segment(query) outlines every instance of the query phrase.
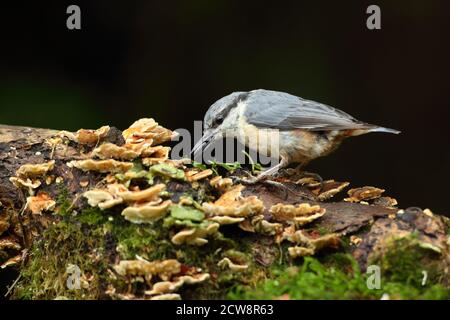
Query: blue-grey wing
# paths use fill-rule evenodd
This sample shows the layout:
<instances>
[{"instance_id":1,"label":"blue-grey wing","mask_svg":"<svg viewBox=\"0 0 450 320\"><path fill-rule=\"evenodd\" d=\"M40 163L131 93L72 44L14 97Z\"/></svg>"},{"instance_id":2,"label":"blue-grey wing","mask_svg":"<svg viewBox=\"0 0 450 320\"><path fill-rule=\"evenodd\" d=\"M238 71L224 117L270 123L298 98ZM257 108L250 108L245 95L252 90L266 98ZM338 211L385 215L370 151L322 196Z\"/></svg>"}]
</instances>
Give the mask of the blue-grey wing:
<instances>
[{"instance_id":1,"label":"blue-grey wing","mask_svg":"<svg viewBox=\"0 0 450 320\"><path fill-rule=\"evenodd\" d=\"M349 129L366 128L372 126L357 120L348 114L342 111L327 105L301 98L296 96L281 92L265 90L255 90L250 92L245 101L247 105L245 113L248 122L258 127L277 128L281 130L298 129L305 129L313 131L326 130L340 130Z\"/></svg>"}]
</instances>

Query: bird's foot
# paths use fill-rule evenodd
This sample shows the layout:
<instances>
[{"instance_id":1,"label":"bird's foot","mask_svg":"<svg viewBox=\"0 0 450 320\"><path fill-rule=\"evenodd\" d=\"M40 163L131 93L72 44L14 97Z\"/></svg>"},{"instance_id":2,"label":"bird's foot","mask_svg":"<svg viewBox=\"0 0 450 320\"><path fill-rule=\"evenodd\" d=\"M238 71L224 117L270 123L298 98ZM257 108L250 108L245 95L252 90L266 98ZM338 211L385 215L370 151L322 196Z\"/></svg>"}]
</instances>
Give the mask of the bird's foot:
<instances>
[{"instance_id":1,"label":"bird's foot","mask_svg":"<svg viewBox=\"0 0 450 320\"><path fill-rule=\"evenodd\" d=\"M248 176L245 178L234 176L229 177L232 178L235 183L240 183L246 185L251 185L255 184L264 180L264 177L259 179L256 177L247 172L244 173Z\"/></svg>"},{"instance_id":2,"label":"bird's foot","mask_svg":"<svg viewBox=\"0 0 450 320\"><path fill-rule=\"evenodd\" d=\"M289 193L291 193L299 197L304 197L304 195L302 195L293 190L284 184L276 181L271 180L268 176L258 176L256 177L248 173L247 172L248 178L244 178L233 176L231 177L235 183L240 183L246 185L253 185L257 183L261 183L266 185L270 187L274 187L278 190L283 191L283 196L284 200L287 200Z\"/></svg>"}]
</instances>

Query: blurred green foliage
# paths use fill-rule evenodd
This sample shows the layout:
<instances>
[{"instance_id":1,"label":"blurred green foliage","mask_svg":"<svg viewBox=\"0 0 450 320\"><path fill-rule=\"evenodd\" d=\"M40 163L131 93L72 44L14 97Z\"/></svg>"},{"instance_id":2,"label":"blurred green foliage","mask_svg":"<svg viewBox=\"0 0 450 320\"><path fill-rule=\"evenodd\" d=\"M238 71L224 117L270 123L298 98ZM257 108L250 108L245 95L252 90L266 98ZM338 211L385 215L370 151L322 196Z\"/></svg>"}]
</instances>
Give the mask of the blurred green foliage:
<instances>
[{"instance_id":1,"label":"blurred green foliage","mask_svg":"<svg viewBox=\"0 0 450 320\"><path fill-rule=\"evenodd\" d=\"M37 127L70 130L77 130L81 127L88 128L96 128L108 122L101 110L83 91L72 86L68 86L28 81L30 82L16 82L0 85L0 123L4 124Z\"/></svg>"}]
</instances>

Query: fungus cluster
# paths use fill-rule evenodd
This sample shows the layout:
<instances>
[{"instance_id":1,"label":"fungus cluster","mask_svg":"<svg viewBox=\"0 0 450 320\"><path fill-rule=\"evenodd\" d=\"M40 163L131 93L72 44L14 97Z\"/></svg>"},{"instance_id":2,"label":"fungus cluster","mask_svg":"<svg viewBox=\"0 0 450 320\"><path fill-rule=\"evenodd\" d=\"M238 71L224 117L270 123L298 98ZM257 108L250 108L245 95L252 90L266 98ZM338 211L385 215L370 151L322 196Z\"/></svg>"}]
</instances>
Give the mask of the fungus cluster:
<instances>
[{"instance_id":1,"label":"fungus cluster","mask_svg":"<svg viewBox=\"0 0 450 320\"><path fill-rule=\"evenodd\" d=\"M44 192L39 192L36 196L32 196L27 198L27 208L34 214L41 214L48 211L53 211L56 205L56 203L48 194Z\"/></svg>"},{"instance_id":2,"label":"fungus cluster","mask_svg":"<svg viewBox=\"0 0 450 320\"><path fill-rule=\"evenodd\" d=\"M48 172L54 169L55 162L56 161L52 160L46 163L34 164L26 164L19 167L16 171L16 176L9 178L10 182L14 184L18 188L23 188L28 190L30 194L34 194L34 190L40 187L43 182L39 179L45 178Z\"/></svg>"},{"instance_id":3,"label":"fungus cluster","mask_svg":"<svg viewBox=\"0 0 450 320\"><path fill-rule=\"evenodd\" d=\"M171 200L164 200L160 197L160 193L165 190L165 184L158 184L142 190L129 190L124 184L109 184L103 189L95 189L87 191L82 195L88 200L88 204L93 207L98 206L101 210L105 210L117 205L125 203L129 206L122 210L122 214L126 220L136 223L146 223L155 221L165 216L169 207L172 203Z\"/></svg>"},{"instance_id":4,"label":"fungus cluster","mask_svg":"<svg viewBox=\"0 0 450 320\"><path fill-rule=\"evenodd\" d=\"M316 236L307 234L304 230L298 230L290 234L286 235L286 239L296 245L287 249L291 257L295 258L300 257L314 255L316 252L325 248L335 248L339 247L341 241L339 235L334 233L329 234L321 236Z\"/></svg>"},{"instance_id":5,"label":"fungus cluster","mask_svg":"<svg viewBox=\"0 0 450 320\"><path fill-rule=\"evenodd\" d=\"M230 178L224 178L221 176L216 176L209 181L211 182L209 182L212 187L222 192L227 191L233 184L232 179Z\"/></svg>"},{"instance_id":6,"label":"fungus cluster","mask_svg":"<svg viewBox=\"0 0 450 320\"><path fill-rule=\"evenodd\" d=\"M26 190L28 194L21 213L28 211L34 214L40 214L44 212L51 212L55 209L56 203L46 192L39 192L35 195L38 188L42 185L42 181L46 181L49 173L54 169L55 161L51 161L35 164L33 163L21 165L16 171L14 176L10 177L9 180L16 188ZM0 240L0 254L6 251L8 259L2 263L0 267L3 268L17 264L22 261L27 251L22 245L19 239L24 237L22 222L18 223L18 217L14 217L14 219L8 218L8 213L3 213L0 209L0 237L14 226L10 235L3 236Z\"/></svg>"},{"instance_id":7,"label":"fungus cluster","mask_svg":"<svg viewBox=\"0 0 450 320\"><path fill-rule=\"evenodd\" d=\"M105 138L108 134L111 128L108 126L104 126L96 130L86 129L81 129L74 133L66 131L62 131L57 135L61 138L66 138L79 144L86 145L90 145L99 143L101 139Z\"/></svg>"},{"instance_id":8,"label":"fungus cluster","mask_svg":"<svg viewBox=\"0 0 450 320\"><path fill-rule=\"evenodd\" d=\"M244 217L251 216L262 212L265 208L263 202L255 196L243 197L241 196L242 191L245 187L242 185L237 185L232 188L226 192L217 200L213 203L207 202L203 204L203 210L207 213L213 216Z\"/></svg>"},{"instance_id":9,"label":"fungus cluster","mask_svg":"<svg viewBox=\"0 0 450 320\"><path fill-rule=\"evenodd\" d=\"M217 264L217 266L223 269L228 269L232 272L245 272L249 270L250 264L246 255L241 252L234 250L229 250L225 252L224 251L223 257Z\"/></svg>"},{"instance_id":10,"label":"fungus cluster","mask_svg":"<svg viewBox=\"0 0 450 320\"><path fill-rule=\"evenodd\" d=\"M169 159L170 147L161 145L175 137L175 133L161 126L152 119L140 119L123 132L106 126L96 130L81 129L75 133L63 132L46 139L42 157L33 158L32 163L19 166L10 180L17 187L29 191L20 219L42 219L57 225L58 219L80 221L84 231L88 232L87 224L100 234L100 241L104 241L111 268L106 268L113 281L106 292L113 298L128 299L180 299L180 289L188 285L212 281L217 282L229 279L242 279L259 271L257 263L265 267L275 261L276 255L269 252L281 250L280 259L284 259L283 250L293 259L317 254L320 250L339 247L344 232L340 229L326 228L337 217L333 205L320 203L334 198L350 184L331 180L323 181L316 177L274 177L275 181L288 182L307 196L282 200L270 192L258 192L265 186L247 187L233 182L228 173L242 168L236 164L214 164L210 166ZM0 254L7 252L10 258L0 266L5 267L20 262L26 253L22 230L10 231L16 223L6 215L0 202ZM395 199L382 195L385 190L371 187L349 189L346 206L356 208L374 209L362 204L392 207L398 203ZM61 200L58 194L61 187L67 187L69 195L74 201L69 204L71 215L45 214L59 211ZM240 244L227 237L231 234L241 234L248 233L244 241L254 241L254 245L244 253L235 250ZM365 248L368 240L352 235L348 238L351 245ZM99 243L89 254L95 262L101 258ZM389 210L391 220L402 216L401 211ZM195 254L204 254L210 253L202 263ZM426 215L432 216L431 211L423 211ZM191 265L202 266L204 271ZM98 210L86 209L87 205ZM141 253L147 260L136 255ZM63 182L64 186L53 185ZM55 160L59 163L55 169ZM87 272L88 277L95 277ZM403 219L408 219L409 213Z\"/></svg>"},{"instance_id":11,"label":"fungus cluster","mask_svg":"<svg viewBox=\"0 0 450 320\"><path fill-rule=\"evenodd\" d=\"M126 130L122 134L125 144L120 146L109 142L101 143L101 139L106 136L109 131L109 127L103 127L97 130L85 130L74 135L73 136L64 131L62 135L81 144L96 142L97 147L89 154L90 159L76 160L68 162L69 167L76 168L85 171L97 171L103 173L123 173L132 169L133 165L132 161L137 158L141 158L143 164L148 166L168 160L170 147L160 146L159 144L169 141L175 136L175 133L161 126L153 119L144 118L139 120L134 123ZM85 138L80 140L80 136Z\"/></svg>"},{"instance_id":12,"label":"fungus cluster","mask_svg":"<svg viewBox=\"0 0 450 320\"><path fill-rule=\"evenodd\" d=\"M362 203L367 203L368 200L373 200L381 197L385 190L383 189L378 188L370 186L365 186L363 187L355 188L348 190L347 194L348 194L349 197L344 199L344 201Z\"/></svg>"},{"instance_id":13,"label":"fungus cluster","mask_svg":"<svg viewBox=\"0 0 450 320\"><path fill-rule=\"evenodd\" d=\"M148 261L140 257L136 257L139 259L133 260L122 260L114 267L115 271L121 276L131 278L135 281L144 280L148 289L145 292L145 296L152 300L178 300L182 297L176 292L185 285L191 285L203 282L210 278L209 273L204 273L198 268L183 265L177 260L171 259L160 261ZM115 295L114 289L110 294Z\"/></svg>"},{"instance_id":14,"label":"fungus cluster","mask_svg":"<svg viewBox=\"0 0 450 320\"><path fill-rule=\"evenodd\" d=\"M302 226L315 220L321 217L325 214L326 210L317 205L312 206L308 203L302 203L296 206L287 204L278 203L270 208L270 212L276 221L286 221L292 223L297 226Z\"/></svg>"}]
</instances>

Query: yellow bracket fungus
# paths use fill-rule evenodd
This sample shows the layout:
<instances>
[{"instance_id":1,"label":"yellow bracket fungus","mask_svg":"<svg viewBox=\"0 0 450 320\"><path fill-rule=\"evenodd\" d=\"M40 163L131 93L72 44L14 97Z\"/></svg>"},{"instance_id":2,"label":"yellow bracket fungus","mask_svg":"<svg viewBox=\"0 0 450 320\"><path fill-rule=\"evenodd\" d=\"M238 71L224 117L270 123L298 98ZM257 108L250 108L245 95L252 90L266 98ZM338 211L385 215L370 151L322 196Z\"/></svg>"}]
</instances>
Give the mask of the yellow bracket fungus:
<instances>
[{"instance_id":1,"label":"yellow bracket fungus","mask_svg":"<svg viewBox=\"0 0 450 320\"><path fill-rule=\"evenodd\" d=\"M48 194L44 193L38 193L38 195L36 196L32 196L27 198L27 208L34 214L40 214L45 211L51 211L55 208L56 202L53 200L51 198Z\"/></svg>"},{"instance_id":2,"label":"yellow bracket fungus","mask_svg":"<svg viewBox=\"0 0 450 320\"><path fill-rule=\"evenodd\" d=\"M157 276L164 280L169 280L173 275L181 272L181 264L177 260L173 259L166 260L160 261L148 261L141 258L136 260L123 260L118 263L114 268L119 275L126 276L130 275L133 276L144 276L147 282L151 280L153 276Z\"/></svg>"},{"instance_id":3,"label":"yellow bracket fungus","mask_svg":"<svg viewBox=\"0 0 450 320\"><path fill-rule=\"evenodd\" d=\"M167 200L157 205L153 203L142 203L136 204L127 208L122 211L122 215L128 220L134 223L150 223L160 219L164 217L167 213L169 208L172 204L172 200Z\"/></svg>"},{"instance_id":4,"label":"yellow bracket fungus","mask_svg":"<svg viewBox=\"0 0 450 320\"><path fill-rule=\"evenodd\" d=\"M89 159L85 160L76 160L68 162L67 165L71 168L75 167L76 168L85 171L96 171L106 173L110 172L115 173L125 172L133 168L133 163L127 162L122 162L111 159L107 160L98 160Z\"/></svg>"},{"instance_id":5,"label":"yellow bracket fungus","mask_svg":"<svg viewBox=\"0 0 450 320\"><path fill-rule=\"evenodd\" d=\"M220 191L225 191L230 188L233 184L232 179L230 178L224 178L221 176L216 176L210 180L210 185L214 188Z\"/></svg>"},{"instance_id":6,"label":"yellow bracket fungus","mask_svg":"<svg viewBox=\"0 0 450 320\"><path fill-rule=\"evenodd\" d=\"M217 263L217 266L223 268L228 268L233 271L240 272L247 270L249 266L245 264L238 264L234 263L227 257L225 257Z\"/></svg>"},{"instance_id":7,"label":"yellow bracket fungus","mask_svg":"<svg viewBox=\"0 0 450 320\"><path fill-rule=\"evenodd\" d=\"M122 146L118 146L114 144L110 143L104 143L92 151L92 156L97 157L101 159L111 159L128 160L132 160L140 156L140 153Z\"/></svg>"},{"instance_id":8,"label":"yellow bracket fungus","mask_svg":"<svg viewBox=\"0 0 450 320\"><path fill-rule=\"evenodd\" d=\"M279 221L283 221L292 222L297 226L301 226L311 222L321 217L325 214L326 210L318 205L311 205L307 203L303 203L297 206L286 204L279 203L272 206L269 210L275 220Z\"/></svg>"},{"instance_id":9,"label":"yellow bracket fungus","mask_svg":"<svg viewBox=\"0 0 450 320\"><path fill-rule=\"evenodd\" d=\"M156 185L151 187L140 191L130 191L118 192L117 195L127 202L134 201L145 201L149 202L158 200L160 192L164 191L166 186L163 184L158 184Z\"/></svg>"},{"instance_id":10,"label":"yellow bracket fungus","mask_svg":"<svg viewBox=\"0 0 450 320\"><path fill-rule=\"evenodd\" d=\"M209 279L210 275L207 273L200 273L202 274L188 275L177 277L171 281L166 281L158 282L153 285L152 289L145 292L146 295L161 295L173 292L179 290L182 286L186 284L191 285L200 283L205 281Z\"/></svg>"},{"instance_id":11,"label":"yellow bracket fungus","mask_svg":"<svg viewBox=\"0 0 450 320\"><path fill-rule=\"evenodd\" d=\"M375 199L380 197L382 195L381 194L386 190L378 188L369 186L365 186L365 187L350 189L348 192L349 197L344 199L345 201L352 202L358 202Z\"/></svg>"},{"instance_id":12,"label":"yellow bracket fungus","mask_svg":"<svg viewBox=\"0 0 450 320\"><path fill-rule=\"evenodd\" d=\"M60 137L67 137L68 139L84 145L93 144L97 143L108 134L110 130L110 126L104 126L96 130L86 129L82 129L78 130L75 134L71 132L65 131L61 131L59 134Z\"/></svg>"},{"instance_id":13,"label":"yellow bracket fungus","mask_svg":"<svg viewBox=\"0 0 450 320\"><path fill-rule=\"evenodd\" d=\"M46 174L54 168L55 160L48 161L50 162L39 164L26 164L21 166L16 172L16 176L21 177L35 177L42 176Z\"/></svg>"},{"instance_id":14,"label":"yellow bracket fungus","mask_svg":"<svg viewBox=\"0 0 450 320\"><path fill-rule=\"evenodd\" d=\"M173 236L171 240L173 244L179 245L184 244L200 246L205 245L209 241L204 238L217 232L220 225L217 223L212 223L204 227L200 226L197 228L185 229L179 232Z\"/></svg>"},{"instance_id":15,"label":"yellow bracket fungus","mask_svg":"<svg viewBox=\"0 0 450 320\"><path fill-rule=\"evenodd\" d=\"M213 203L203 203L203 208L205 212L211 215L225 216L238 217L245 217L253 215L260 213L265 209L262 201L255 196L243 197L242 198L241 193L244 188L245 187L241 185L237 185L222 195L218 200Z\"/></svg>"}]
</instances>

